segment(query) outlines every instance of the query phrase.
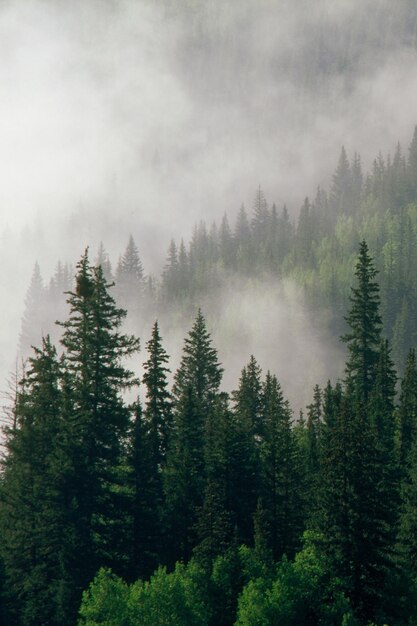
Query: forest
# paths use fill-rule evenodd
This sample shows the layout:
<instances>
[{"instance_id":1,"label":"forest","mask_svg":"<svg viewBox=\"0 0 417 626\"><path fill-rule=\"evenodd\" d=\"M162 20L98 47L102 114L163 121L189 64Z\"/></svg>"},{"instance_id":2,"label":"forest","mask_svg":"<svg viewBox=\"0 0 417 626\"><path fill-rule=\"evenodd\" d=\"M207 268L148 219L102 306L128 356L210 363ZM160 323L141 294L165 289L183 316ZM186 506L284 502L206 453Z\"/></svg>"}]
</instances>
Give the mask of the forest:
<instances>
[{"instance_id":1,"label":"forest","mask_svg":"<svg viewBox=\"0 0 417 626\"><path fill-rule=\"evenodd\" d=\"M349 158L343 147L328 191L319 188L314 199L305 199L295 223L286 210L269 204L260 186L257 190L250 216L242 206L232 229L226 214L220 224L197 224L189 244L172 241L161 277L146 276L133 235L114 272L103 245L93 262L86 249L74 270L61 261L48 287L35 266L23 316L20 349L27 358L15 381L4 436L0 490L1 621L5 625L85 625L254 626L258 625L411 626L417 623L417 364L415 355L417 290L417 129L405 154L399 144L393 156L378 155L369 174L363 173L359 154ZM270 285L290 278L304 289L312 311L332 310L332 331L340 336L346 355L343 376L315 386L307 408L295 415L274 372L263 372L254 354L242 368L234 390L227 394L222 387L223 372L204 307L236 275L246 284ZM172 373L159 317L186 318L193 311L193 322L183 342L180 366ZM137 338L134 324L153 317L145 340ZM143 375L136 375L136 363L143 362Z\"/></svg>"}]
</instances>

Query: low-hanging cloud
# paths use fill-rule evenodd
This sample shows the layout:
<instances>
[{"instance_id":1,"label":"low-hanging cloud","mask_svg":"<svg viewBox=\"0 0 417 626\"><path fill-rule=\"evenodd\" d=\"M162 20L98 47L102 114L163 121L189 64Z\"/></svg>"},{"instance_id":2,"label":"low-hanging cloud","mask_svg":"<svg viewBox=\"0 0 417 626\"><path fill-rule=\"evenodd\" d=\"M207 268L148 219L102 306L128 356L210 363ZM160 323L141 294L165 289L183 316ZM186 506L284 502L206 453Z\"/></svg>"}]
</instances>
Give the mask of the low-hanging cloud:
<instances>
[{"instance_id":1,"label":"low-hanging cloud","mask_svg":"<svg viewBox=\"0 0 417 626\"><path fill-rule=\"evenodd\" d=\"M24 294L36 258L46 276L50 275L58 258L74 262L88 243L94 249L102 239L114 259L122 252L130 232L135 236L146 270L159 272L171 237L188 239L195 221L219 219L226 209L232 217L241 202L251 206L254 189L261 183L269 200L287 204L294 215L304 196L314 194L317 184L328 185L342 143L350 154L359 150L367 166L378 151L391 151L399 139L406 147L415 124L417 95L416 12L413 2L381 0L296 0L251 0L206 2L202 0L73 0L6 0L0 4L0 229L2 236L0 288L10 297L1 319L9 340L2 339L2 354L11 355L11 338L17 335ZM253 326L252 342L263 342Z\"/></svg>"}]
</instances>

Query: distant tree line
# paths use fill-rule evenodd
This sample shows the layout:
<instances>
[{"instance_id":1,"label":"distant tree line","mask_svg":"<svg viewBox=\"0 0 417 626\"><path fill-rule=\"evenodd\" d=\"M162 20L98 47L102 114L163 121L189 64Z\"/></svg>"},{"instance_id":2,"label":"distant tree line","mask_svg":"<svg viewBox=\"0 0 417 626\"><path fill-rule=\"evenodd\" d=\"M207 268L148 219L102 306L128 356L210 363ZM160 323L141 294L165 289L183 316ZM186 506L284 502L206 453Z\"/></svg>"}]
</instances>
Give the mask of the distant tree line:
<instances>
[{"instance_id":1,"label":"distant tree line","mask_svg":"<svg viewBox=\"0 0 417 626\"><path fill-rule=\"evenodd\" d=\"M213 223L208 227L203 221L196 225L190 243L171 241L163 271L159 279L145 274L137 246L132 236L114 271L103 245L99 248L95 263L102 266L106 279L116 284L114 292L116 301L129 312L129 328L137 332L139 319L148 321L161 316L168 307L174 316L186 315L212 297L236 275L243 281L279 280L288 276L304 287L311 305L318 310L325 306L334 312L332 329L339 335L346 331L343 314L348 305L349 291L353 278L358 240L366 239L379 274L381 309L385 336L391 341L394 363L401 373L409 347L417 342L417 173L417 129L406 155L398 144L393 156L384 157L380 154L374 161L371 172L366 175L362 172L360 156L356 153L350 161L343 147L328 192L319 187L313 200L306 198L296 220L291 219L286 206L279 209L273 204L269 205L261 188L256 191L251 214L242 206L232 228L226 214L219 224ZM60 261L48 287L43 285L39 267L35 266L27 296L20 340L20 351L25 357L29 354L31 345L38 345L42 334L50 333L56 342L59 338L59 329L53 324L57 318L64 318L68 312L60 295L71 288L72 269Z\"/></svg>"}]
</instances>

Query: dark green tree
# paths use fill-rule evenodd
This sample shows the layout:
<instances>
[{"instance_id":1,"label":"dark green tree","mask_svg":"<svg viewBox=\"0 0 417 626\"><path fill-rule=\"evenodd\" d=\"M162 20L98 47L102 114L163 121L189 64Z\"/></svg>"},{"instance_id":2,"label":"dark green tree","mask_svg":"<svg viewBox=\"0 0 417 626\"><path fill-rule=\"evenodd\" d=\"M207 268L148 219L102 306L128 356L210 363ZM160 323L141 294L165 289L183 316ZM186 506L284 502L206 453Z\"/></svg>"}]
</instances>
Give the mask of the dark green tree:
<instances>
[{"instance_id":1,"label":"dark green tree","mask_svg":"<svg viewBox=\"0 0 417 626\"><path fill-rule=\"evenodd\" d=\"M129 492L128 502L131 524L131 536L126 532L128 524L129 514L124 523L124 531L127 535L130 545L127 577L132 581L149 577L163 560L162 505L163 507L162 481L160 471L155 465L155 458L149 426L143 414L139 399L134 406L134 416L131 427L127 458L127 481Z\"/></svg>"},{"instance_id":2,"label":"dark green tree","mask_svg":"<svg viewBox=\"0 0 417 626\"><path fill-rule=\"evenodd\" d=\"M184 393L188 393L188 388L192 388L203 419L216 396L221 382L223 371L218 360L216 349L212 345L212 341L202 313L199 309L192 328L184 342L183 353L180 365L175 375L173 393L174 402L178 402Z\"/></svg>"},{"instance_id":3,"label":"dark green tree","mask_svg":"<svg viewBox=\"0 0 417 626\"><path fill-rule=\"evenodd\" d=\"M171 396L168 390L168 382L167 377L170 371L167 365L169 358L162 344L157 320L152 328L152 335L146 346L148 354L148 360L143 364L145 371L141 379L146 387L145 419L148 425L152 449L153 463L155 470L160 470L165 464L169 437L172 424L172 403Z\"/></svg>"},{"instance_id":4,"label":"dark green tree","mask_svg":"<svg viewBox=\"0 0 417 626\"><path fill-rule=\"evenodd\" d=\"M119 332L126 313L117 307L105 281L101 267L91 267L86 251L77 265L76 288L68 297L70 312L68 320L62 323L63 331L62 343L65 350L65 399L63 411L66 427L67 444L73 465L72 498L77 508L77 517L74 532L74 567L76 571L76 589L82 590L101 565L114 567L123 571L124 563L128 560L123 529L124 517L128 514L129 508L124 487L126 446L130 423L130 413L123 400L123 392L137 382L131 371L124 366L123 361L137 352L139 348L139 339Z\"/></svg>"},{"instance_id":5,"label":"dark green tree","mask_svg":"<svg viewBox=\"0 0 417 626\"><path fill-rule=\"evenodd\" d=\"M274 560L279 560L285 553L289 558L293 557L299 545L303 522L303 512L301 492L302 488L300 477L300 460L291 424L292 416L288 401L285 400L279 383L276 378L268 372L263 387L263 396L265 433L261 446L262 505L269 523L270 547Z\"/></svg>"},{"instance_id":6,"label":"dark green tree","mask_svg":"<svg viewBox=\"0 0 417 626\"><path fill-rule=\"evenodd\" d=\"M347 344L349 354L346 366L346 372L348 380L353 382L358 396L363 403L367 402L374 382L379 355L382 322L379 311L380 300L379 293L379 286L375 280L376 272L365 241L361 241L355 273L357 280L357 286L351 289L350 303L351 307L346 319L349 330L341 339Z\"/></svg>"},{"instance_id":7,"label":"dark green tree","mask_svg":"<svg viewBox=\"0 0 417 626\"><path fill-rule=\"evenodd\" d=\"M167 549L166 558L171 565L178 560L186 561L191 557L192 551L197 541L197 526L198 512L203 504L203 499L205 483L204 470L204 431L199 412L199 404L193 389L190 385L182 394L175 404L173 428L164 476L165 505L164 510L165 519L164 524L167 534Z\"/></svg>"},{"instance_id":8,"label":"dark green tree","mask_svg":"<svg viewBox=\"0 0 417 626\"><path fill-rule=\"evenodd\" d=\"M168 356L162 345L158 324L154 323L151 339L147 343L148 359L144 364L144 373L142 379L146 387L146 403L143 413L139 402L137 403L130 437L129 470L133 508L132 514L133 530L133 545L131 574L133 578L149 576L164 559L163 553L164 549L163 508L164 503L163 484L163 472L166 465L168 445L172 423L172 410L167 378L169 371L167 367Z\"/></svg>"},{"instance_id":9,"label":"dark green tree","mask_svg":"<svg viewBox=\"0 0 417 626\"><path fill-rule=\"evenodd\" d=\"M197 528L197 539L198 543L194 551L195 557L209 570L216 556L225 552L232 539L233 526L232 521L231 502L234 486L232 482L232 470L233 456L231 448L234 440L232 431L233 427L232 415L228 407L228 394L219 394L209 412L206 423L204 438L204 465L205 485L203 505L198 513Z\"/></svg>"},{"instance_id":10,"label":"dark green tree","mask_svg":"<svg viewBox=\"0 0 417 626\"><path fill-rule=\"evenodd\" d=\"M320 500L316 520L336 575L340 576L346 585L346 591L357 613L364 619L379 619L383 614L384 590L393 568L396 515L391 506L397 489L392 459L393 441L392 402L395 377L386 342L380 347L380 326L378 286L374 280L375 272L364 241L362 242L356 272L359 283L351 298L351 310L346 318L351 330L344 338L350 348L346 371L348 375L339 408L334 403L331 413L325 408ZM386 405L382 414L381 406Z\"/></svg>"},{"instance_id":11,"label":"dark green tree","mask_svg":"<svg viewBox=\"0 0 417 626\"><path fill-rule=\"evenodd\" d=\"M234 486L231 504L239 534L239 539L249 545L253 540L253 517L257 503L260 485L260 472L259 449L260 441L264 431L263 416L261 370L255 358L251 356L248 365L243 368L239 382L238 389L232 392L233 406L233 440L230 453L233 459L232 467L233 481Z\"/></svg>"},{"instance_id":12,"label":"dark green tree","mask_svg":"<svg viewBox=\"0 0 417 626\"><path fill-rule=\"evenodd\" d=\"M398 412L399 442L399 456L400 466L403 472L404 472L408 465L410 452L416 440L417 428L417 372L415 350L411 348L407 358L404 376L401 382L401 389L399 401Z\"/></svg>"},{"instance_id":13,"label":"dark green tree","mask_svg":"<svg viewBox=\"0 0 417 626\"><path fill-rule=\"evenodd\" d=\"M174 561L179 558L188 559L195 544L197 514L203 502L205 484L204 465L204 442L208 416L215 406L223 371L218 361L216 349L212 345L211 337L207 329L205 319L199 310L191 330L185 340L181 362L174 379L173 394L173 427L165 473L166 515L166 523Z\"/></svg>"},{"instance_id":14,"label":"dark green tree","mask_svg":"<svg viewBox=\"0 0 417 626\"><path fill-rule=\"evenodd\" d=\"M28 370L21 382L16 405L16 425L8 431L6 443L7 453L3 461L0 489L0 526L2 539L0 550L5 569L6 604L9 608L8 623L26 625L45 624L56 625L73 623L73 612L79 604L79 594L74 599L73 578L67 564L72 550L69 510L72 504L66 498L67 464L62 448L63 427L61 414L62 394L60 387L60 369L55 349L46 336L40 349L35 349L35 355L29 359Z\"/></svg>"},{"instance_id":15,"label":"dark green tree","mask_svg":"<svg viewBox=\"0 0 417 626\"><path fill-rule=\"evenodd\" d=\"M310 477L313 478L317 473L319 468L320 452L320 443L322 424L322 392L317 384L314 388L313 402L307 407L308 411L307 416L307 422L306 426L307 430L307 467Z\"/></svg>"}]
</instances>

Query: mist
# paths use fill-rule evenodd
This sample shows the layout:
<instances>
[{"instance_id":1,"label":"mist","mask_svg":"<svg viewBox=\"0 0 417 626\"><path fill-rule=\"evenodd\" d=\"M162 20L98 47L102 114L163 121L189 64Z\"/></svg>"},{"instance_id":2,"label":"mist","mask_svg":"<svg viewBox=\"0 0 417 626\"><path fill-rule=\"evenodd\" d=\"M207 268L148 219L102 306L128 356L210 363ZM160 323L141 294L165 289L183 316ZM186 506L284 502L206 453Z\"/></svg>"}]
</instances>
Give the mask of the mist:
<instances>
[{"instance_id":1,"label":"mist","mask_svg":"<svg viewBox=\"0 0 417 626\"><path fill-rule=\"evenodd\" d=\"M415 9L405 0L394 6L387 0L259 1L254 0L206 2L195 0L53 2L46 0L12 1L0 4L0 173L1 288L3 293L0 372L12 370L25 294L36 259L44 276L50 276L58 259L74 263L88 244L94 251L102 240L115 263L131 232L136 239L146 272L160 273L170 239L189 238L194 223L202 219L209 223L227 212L233 217L242 202L250 208L255 190L260 183L271 203L287 204L294 219L305 195L314 196L317 185L328 186L342 145L351 153L359 151L366 169L377 152L392 151L398 140L406 147L416 122L417 74ZM319 329L312 326L302 295L289 285L282 293L273 295L228 290L218 311L218 329L213 312L214 336L221 345L226 329L240 338L222 358L234 379L253 351L262 367L277 373L287 394L299 397L306 386L327 378L339 353L323 319ZM261 327L257 322L261 312L269 321ZM298 327L294 335L285 331L291 323ZM272 340L263 332L277 326Z\"/></svg>"},{"instance_id":2,"label":"mist","mask_svg":"<svg viewBox=\"0 0 417 626\"><path fill-rule=\"evenodd\" d=\"M311 401L313 387L317 384L324 388L329 379L335 380L343 376L343 365L346 357L344 345L329 333L330 312L323 309L319 318L315 317L309 309L303 291L291 281L285 280L279 283L265 282L258 284L231 278L227 285L213 298L203 300L202 310L224 371L223 375L222 388L229 393L237 388L242 369L253 355L262 369L262 379L268 371L276 375L294 412L294 419ZM170 366L172 373L179 366L184 338L191 328L195 311L190 311L188 319L184 318L180 323L172 324L168 315L160 317L159 323L165 346L170 356ZM151 329L142 328L142 336L147 339Z\"/></svg>"}]
</instances>

